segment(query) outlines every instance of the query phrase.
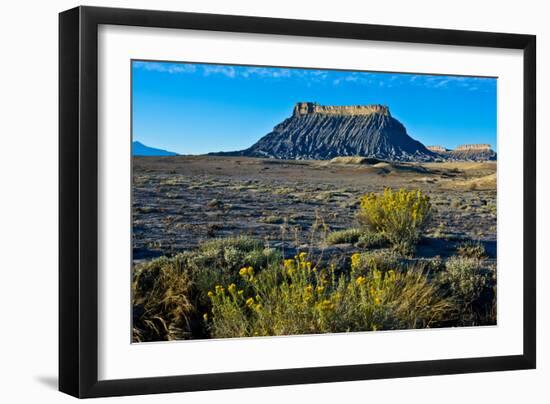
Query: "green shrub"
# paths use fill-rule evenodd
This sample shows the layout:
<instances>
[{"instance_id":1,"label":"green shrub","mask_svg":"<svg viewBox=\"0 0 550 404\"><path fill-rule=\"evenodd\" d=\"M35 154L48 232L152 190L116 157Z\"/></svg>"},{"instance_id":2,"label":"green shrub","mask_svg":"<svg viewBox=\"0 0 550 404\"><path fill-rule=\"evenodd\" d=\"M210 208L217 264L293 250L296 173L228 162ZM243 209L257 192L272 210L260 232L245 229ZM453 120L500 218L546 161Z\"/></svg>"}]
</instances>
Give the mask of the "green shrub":
<instances>
[{"instance_id":1,"label":"green shrub","mask_svg":"<svg viewBox=\"0 0 550 404\"><path fill-rule=\"evenodd\" d=\"M249 251L263 247L263 243L261 241L245 236L239 236L235 237L220 238L211 240L204 242L200 245L198 250L201 252L215 251L219 251L225 248L229 247L233 247L239 250L245 251Z\"/></svg>"},{"instance_id":2,"label":"green shrub","mask_svg":"<svg viewBox=\"0 0 550 404\"><path fill-rule=\"evenodd\" d=\"M472 258L450 257L445 264L445 270L440 274L443 282L447 283L453 295L459 299L464 304L468 305L474 302L480 295L487 282L487 274L481 270L478 260Z\"/></svg>"},{"instance_id":3,"label":"green shrub","mask_svg":"<svg viewBox=\"0 0 550 404\"><path fill-rule=\"evenodd\" d=\"M264 251L264 246L262 242L245 236L210 240L201 244L195 252L188 254L188 263L194 269L198 269L203 270L207 269L216 272L222 271L235 273L243 264L250 265L255 265L259 267L265 266L269 257L275 253L275 250Z\"/></svg>"},{"instance_id":4,"label":"green shrub","mask_svg":"<svg viewBox=\"0 0 550 404\"><path fill-rule=\"evenodd\" d=\"M184 262L181 256L170 259L163 257L145 264L137 265L134 270L132 283L133 305L133 338L134 342L148 341L171 340L187 338L191 335L194 310L191 295L192 284L184 268Z\"/></svg>"},{"instance_id":5,"label":"green shrub","mask_svg":"<svg viewBox=\"0 0 550 404\"><path fill-rule=\"evenodd\" d=\"M355 243L359 240L363 233L360 229L350 228L352 229L348 229L337 231L332 232L327 235L326 242L331 245L338 244L351 243Z\"/></svg>"},{"instance_id":6,"label":"green shrub","mask_svg":"<svg viewBox=\"0 0 550 404\"><path fill-rule=\"evenodd\" d=\"M199 291L199 299L201 306L210 304L205 294L216 284L222 284L235 282L239 281L238 271L243 265L252 266L259 269L267 267L271 262L280 261L281 256L280 252L274 249L265 249L262 242L251 238L243 236L212 240L200 245L197 251L192 253L188 254L187 265L189 268L195 286Z\"/></svg>"},{"instance_id":7,"label":"green shrub","mask_svg":"<svg viewBox=\"0 0 550 404\"><path fill-rule=\"evenodd\" d=\"M453 256L446 261L445 266L445 270L440 272L439 276L439 280L443 286L448 289L448 295L455 300L459 309L459 316L458 321L460 325L483 325L496 323L496 300L494 271L483 267L480 260L473 258L468 258Z\"/></svg>"},{"instance_id":8,"label":"green shrub","mask_svg":"<svg viewBox=\"0 0 550 404\"><path fill-rule=\"evenodd\" d=\"M284 223L284 218L274 215L269 215L271 216L267 216L260 218L259 222L270 224L280 224Z\"/></svg>"},{"instance_id":9,"label":"green shrub","mask_svg":"<svg viewBox=\"0 0 550 404\"><path fill-rule=\"evenodd\" d=\"M457 253L460 257L467 258L475 258L480 259L486 257L486 251L483 245L479 242L466 241L460 244L457 248Z\"/></svg>"},{"instance_id":10,"label":"green shrub","mask_svg":"<svg viewBox=\"0 0 550 404\"><path fill-rule=\"evenodd\" d=\"M356 253L351 256L351 269L357 273L361 274L365 274L375 270L387 271L392 270L400 270L406 268L406 264L404 261L402 256L393 251L387 250L376 250L374 251L369 251L361 253Z\"/></svg>"},{"instance_id":11,"label":"green shrub","mask_svg":"<svg viewBox=\"0 0 550 404\"><path fill-rule=\"evenodd\" d=\"M381 234L368 231L362 234L359 238L357 242L357 246L363 248L379 248L387 246L387 241L385 237Z\"/></svg>"},{"instance_id":12,"label":"green shrub","mask_svg":"<svg viewBox=\"0 0 550 404\"><path fill-rule=\"evenodd\" d=\"M414 191L407 191L403 189L395 192L390 189L386 189L383 194L370 193L365 195L361 198L360 209L357 219L371 231L382 234L396 250L404 254L409 254L413 252L422 232L428 223L431 216L431 204L428 196L423 194L420 190Z\"/></svg>"}]
</instances>

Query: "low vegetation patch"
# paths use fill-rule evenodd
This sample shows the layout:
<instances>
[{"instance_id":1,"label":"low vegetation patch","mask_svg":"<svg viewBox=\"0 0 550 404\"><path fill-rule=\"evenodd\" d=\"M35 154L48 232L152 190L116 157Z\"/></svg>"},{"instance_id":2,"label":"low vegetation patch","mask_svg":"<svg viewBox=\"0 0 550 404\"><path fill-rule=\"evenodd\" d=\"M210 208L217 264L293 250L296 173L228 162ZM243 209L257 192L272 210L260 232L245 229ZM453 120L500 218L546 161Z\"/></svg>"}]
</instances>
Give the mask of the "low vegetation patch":
<instances>
[{"instance_id":1,"label":"low vegetation patch","mask_svg":"<svg viewBox=\"0 0 550 404\"><path fill-rule=\"evenodd\" d=\"M352 228L348 229L337 231L332 232L328 234L326 240L327 244L331 244L332 245L337 244L350 243L354 243L358 242L360 238L363 234L363 230Z\"/></svg>"},{"instance_id":2,"label":"low vegetation patch","mask_svg":"<svg viewBox=\"0 0 550 404\"><path fill-rule=\"evenodd\" d=\"M386 250L375 250L360 253L356 253L351 256L351 269L357 273L362 274L368 273L373 269L384 271L395 270L403 270L408 269L402 256L394 251Z\"/></svg>"},{"instance_id":3,"label":"low vegetation patch","mask_svg":"<svg viewBox=\"0 0 550 404\"><path fill-rule=\"evenodd\" d=\"M494 173L485 176L463 180L447 181L442 183L441 186L443 189L460 190L495 190L497 186L496 174Z\"/></svg>"},{"instance_id":4,"label":"low vegetation patch","mask_svg":"<svg viewBox=\"0 0 550 404\"><path fill-rule=\"evenodd\" d=\"M271 216L265 216L260 219L260 223L261 222L269 224L281 224L284 222L284 218L279 216L273 215L269 215Z\"/></svg>"},{"instance_id":5,"label":"low vegetation patch","mask_svg":"<svg viewBox=\"0 0 550 404\"><path fill-rule=\"evenodd\" d=\"M448 296L453 298L456 303L459 310L457 321L459 325L481 325L496 324L496 285L495 270L484 267L479 259L459 257L455 256L450 258L445 265L445 270L440 273L439 280L443 287L446 288Z\"/></svg>"},{"instance_id":6,"label":"low vegetation patch","mask_svg":"<svg viewBox=\"0 0 550 404\"><path fill-rule=\"evenodd\" d=\"M460 257L469 258L474 258L481 259L486 257L486 251L483 245L479 242L466 241L460 244L457 248L457 253Z\"/></svg>"},{"instance_id":7,"label":"low vegetation patch","mask_svg":"<svg viewBox=\"0 0 550 404\"><path fill-rule=\"evenodd\" d=\"M388 243L386 239L382 234L367 231L362 233L358 240L356 245L361 248L372 249L386 247Z\"/></svg>"},{"instance_id":8,"label":"low vegetation patch","mask_svg":"<svg viewBox=\"0 0 550 404\"><path fill-rule=\"evenodd\" d=\"M331 245L344 244L354 244L358 247L366 249L374 249L388 246L386 238L381 233L375 233L365 229L351 228L332 232L327 235L326 240L327 244Z\"/></svg>"},{"instance_id":9,"label":"low vegetation patch","mask_svg":"<svg viewBox=\"0 0 550 404\"><path fill-rule=\"evenodd\" d=\"M402 329L466 325L495 324L496 316L493 272L482 266L479 260L457 257L450 258L443 266L415 264L392 251L382 250L353 254L345 267L337 268L331 264L316 266L315 261L304 252L291 259L285 259L250 239L217 240L204 245L195 253L180 254L170 258L163 257L137 266L133 276L134 341L150 341L201 338L215 338ZM255 263L237 268L231 254L237 254L242 262Z\"/></svg>"}]
</instances>

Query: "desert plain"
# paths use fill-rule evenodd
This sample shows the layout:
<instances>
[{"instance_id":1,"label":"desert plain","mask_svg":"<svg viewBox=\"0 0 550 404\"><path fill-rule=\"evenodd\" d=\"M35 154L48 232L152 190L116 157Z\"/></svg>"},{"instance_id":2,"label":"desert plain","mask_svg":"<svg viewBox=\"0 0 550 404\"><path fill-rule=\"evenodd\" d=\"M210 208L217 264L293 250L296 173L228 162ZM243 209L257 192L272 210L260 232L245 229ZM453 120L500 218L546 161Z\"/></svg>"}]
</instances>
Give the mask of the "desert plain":
<instances>
[{"instance_id":1,"label":"desert plain","mask_svg":"<svg viewBox=\"0 0 550 404\"><path fill-rule=\"evenodd\" d=\"M416 257L420 259L452 255L460 243L471 241L483 244L489 259L496 259L497 210L496 205L496 162L446 162L400 163L353 157L343 157L330 160L284 160L241 157L199 156L175 156L171 157L133 157L133 255L136 262L193 249L206 240L241 235L263 240L267 246L281 250L285 256L293 256L299 251L311 251L322 254L327 258L333 255L347 254L361 249L351 243L327 243L326 236L332 232L359 226L356 217L360 196L371 192L380 193L386 188L399 189L419 189L430 197L434 214L424 237L419 244Z\"/></svg>"}]
</instances>

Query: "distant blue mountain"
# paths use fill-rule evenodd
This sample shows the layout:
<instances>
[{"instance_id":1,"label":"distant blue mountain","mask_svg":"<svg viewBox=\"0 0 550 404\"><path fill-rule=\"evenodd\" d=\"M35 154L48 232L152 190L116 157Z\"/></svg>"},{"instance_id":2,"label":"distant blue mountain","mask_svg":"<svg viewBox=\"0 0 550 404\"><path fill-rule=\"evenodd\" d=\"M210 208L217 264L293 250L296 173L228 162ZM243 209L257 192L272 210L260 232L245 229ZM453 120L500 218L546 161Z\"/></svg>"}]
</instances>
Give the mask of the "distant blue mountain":
<instances>
[{"instance_id":1,"label":"distant blue mountain","mask_svg":"<svg viewBox=\"0 0 550 404\"><path fill-rule=\"evenodd\" d=\"M133 141L132 146L133 152L133 156L176 156L179 154L172 152L168 151L147 146L142 143L138 141Z\"/></svg>"}]
</instances>

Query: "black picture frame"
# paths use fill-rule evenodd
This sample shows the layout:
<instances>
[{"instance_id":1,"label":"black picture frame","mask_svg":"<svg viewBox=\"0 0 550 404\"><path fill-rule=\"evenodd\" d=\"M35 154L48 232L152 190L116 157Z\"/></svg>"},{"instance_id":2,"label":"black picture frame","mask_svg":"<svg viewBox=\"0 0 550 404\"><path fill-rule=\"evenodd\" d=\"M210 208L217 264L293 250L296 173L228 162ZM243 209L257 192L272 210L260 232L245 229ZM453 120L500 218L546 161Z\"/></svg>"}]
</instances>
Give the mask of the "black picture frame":
<instances>
[{"instance_id":1,"label":"black picture frame","mask_svg":"<svg viewBox=\"0 0 550 404\"><path fill-rule=\"evenodd\" d=\"M109 8L77 7L59 14L59 307L59 390L79 398L283 385L495 371L536 368L536 170L536 107L536 36L528 35L403 27L271 18ZM506 356L290 369L98 381L98 165L98 28L100 24L301 36L447 45L456 45L523 50L524 65L523 114L523 137L524 145L523 168L523 221L523 355Z\"/></svg>"}]
</instances>

